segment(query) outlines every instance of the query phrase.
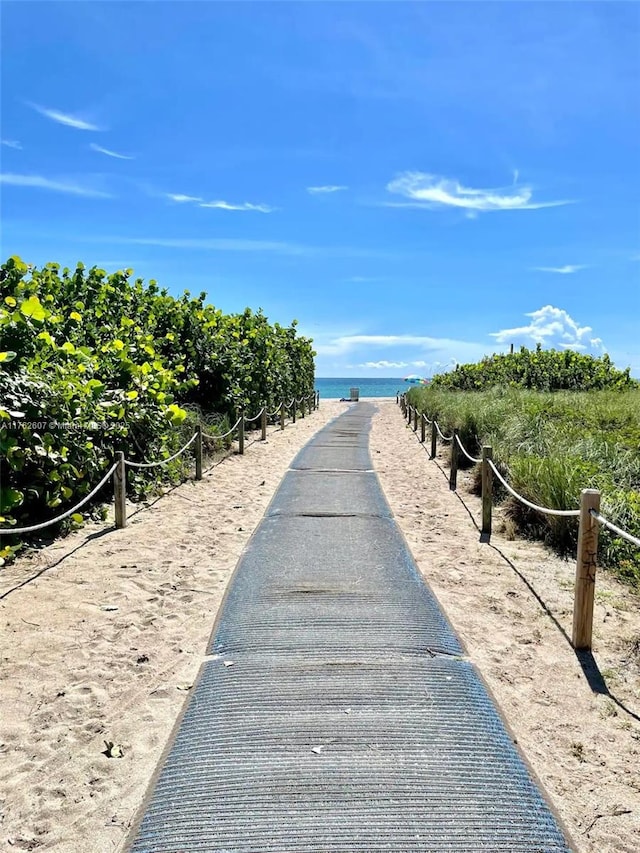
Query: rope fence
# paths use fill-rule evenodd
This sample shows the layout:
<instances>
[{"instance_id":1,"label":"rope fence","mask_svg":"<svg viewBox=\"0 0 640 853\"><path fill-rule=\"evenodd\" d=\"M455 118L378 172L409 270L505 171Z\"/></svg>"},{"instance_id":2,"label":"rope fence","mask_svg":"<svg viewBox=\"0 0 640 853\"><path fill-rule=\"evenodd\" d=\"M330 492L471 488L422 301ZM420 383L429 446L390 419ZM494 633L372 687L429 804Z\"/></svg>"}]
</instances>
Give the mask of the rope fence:
<instances>
[{"instance_id":1,"label":"rope fence","mask_svg":"<svg viewBox=\"0 0 640 853\"><path fill-rule=\"evenodd\" d=\"M152 468L161 466L169 463L177 458L188 449L188 448L196 439L199 433L195 432L185 445L182 448L172 455L162 460L155 462L137 462L125 459L125 466L140 469L145 468Z\"/></svg>"},{"instance_id":2,"label":"rope fence","mask_svg":"<svg viewBox=\"0 0 640 853\"><path fill-rule=\"evenodd\" d=\"M238 455L244 454L245 425L261 419L261 440L266 440L268 410L264 405L256 416L248 419L242 412L232 427L226 433L214 435L204 432L200 423L194 433L180 449L167 458L153 462L138 462L126 459L122 451L118 451L114 454L116 459L95 487L77 504L54 518L38 524L22 527L0 527L0 535L17 535L35 532L59 523L72 515L91 500L103 487L113 474L114 489L115 528L126 528L126 468L149 469L166 465L183 454L195 443L195 480L202 480L203 438L219 442L237 432ZM299 405L304 418L306 403L309 413L319 407L320 393L316 391L299 399L292 398L288 406L283 400L272 415L280 414L280 429L285 430L285 409L292 407L292 424L296 419L296 410Z\"/></svg>"},{"instance_id":3,"label":"rope fence","mask_svg":"<svg viewBox=\"0 0 640 853\"><path fill-rule=\"evenodd\" d=\"M241 422L242 418L240 416L235 423L226 433L214 435L202 432L202 436L208 439L216 441L217 440L221 440L231 435L237 428Z\"/></svg>"},{"instance_id":4,"label":"rope fence","mask_svg":"<svg viewBox=\"0 0 640 853\"><path fill-rule=\"evenodd\" d=\"M11 535L24 534L37 531L59 522L67 518L72 515L94 497L97 493L105 484L116 468L118 463L116 461L108 470L100 481L89 494L84 497L81 501L72 508L51 520L38 524L20 528L0 528L0 532L10 533Z\"/></svg>"},{"instance_id":5,"label":"rope fence","mask_svg":"<svg viewBox=\"0 0 640 853\"><path fill-rule=\"evenodd\" d=\"M524 505L531 509L540 513L552 516L569 517L579 517L581 511L577 510L559 510L551 508L547 508L534 504L514 490L502 475L496 466L492 461L488 461L493 473L498 479L506 490L515 498Z\"/></svg>"},{"instance_id":6,"label":"rope fence","mask_svg":"<svg viewBox=\"0 0 640 853\"><path fill-rule=\"evenodd\" d=\"M444 436L435 418L431 421L421 414L421 442L425 443L425 424L429 422L431 437L430 459L435 459L437 451L437 435L445 442L451 442L449 486L451 490L456 490L459 454L463 454L471 463L481 465L482 507L481 540L488 542L492 532L493 482L494 476L512 497L532 510L545 515L579 519L574 599L572 643L575 650L588 650L592 649L593 617L599 529L601 525L617 536L640 548L640 539L619 527L599 513L601 493L594 489L582 489L579 509L563 510L540 506L530 501L516 491L508 482L493 461L493 450L491 446L483 446L481 458L473 457L464 446L455 428L451 437ZM419 413L416 408L407 403L405 394L398 394L396 400L409 425L413 421L413 428L416 433Z\"/></svg>"},{"instance_id":7,"label":"rope fence","mask_svg":"<svg viewBox=\"0 0 640 853\"><path fill-rule=\"evenodd\" d=\"M640 539L623 530L604 517L599 513L592 509L589 514L599 522L597 523L601 524L617 535L635 546L640 547Z\"/></svg>"},{"instance_id":8,"label":"rope fence","mask_svg":"<svg viewBox=\"0 0 640 853\"><path fill-rule=\"evenodd\" d=\"M481 463L483 459L474 457L467 451L458 435L456 433L455 437L458 445L458 449L462 452L469 461L475 464Z\"/></svg>"}]
</instances>

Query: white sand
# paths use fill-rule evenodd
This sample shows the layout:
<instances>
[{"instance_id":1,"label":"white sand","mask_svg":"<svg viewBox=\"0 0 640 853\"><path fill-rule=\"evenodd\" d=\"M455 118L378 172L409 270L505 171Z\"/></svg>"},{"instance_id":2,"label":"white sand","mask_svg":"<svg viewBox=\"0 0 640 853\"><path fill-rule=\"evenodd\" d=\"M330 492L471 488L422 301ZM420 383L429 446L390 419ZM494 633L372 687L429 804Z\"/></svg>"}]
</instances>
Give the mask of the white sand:
<instances>
[{"instance_id":1,"label":"white sand","mask_svg":"<svg viewBox=\"0 0 640 853\"><path fill-rule=\"evenodd\" d=\"M0 713L0 849L88 853L120 852L135 815L201 662L221 598L238 559L295 453L317 429L349 405L324 399L320 410L282 432L272 428L266 443L251 443L244 457L233 456L211 470L200 483L188 482L146 508L134 508L130 526L118 532L106 525L92 525L0 571L2 674ZM417 562L496 697L525 754L573 836L579 851L631 853L640 849L640 721L640 665L635 644L640 636L639 599L602 573L598 577L594 655L613 696L593 694L561 629L570 633L573 567L536 544L493 536L492 546L479 544L477 531L459 497L451 493L440 467L429 459L393 402L382 401L372 430L371 451L383 488ZM103 756L105 739L123 747L122 759ZM478 518L478 500L460 492L473 517Z\"/></svg>"}]
</instances>

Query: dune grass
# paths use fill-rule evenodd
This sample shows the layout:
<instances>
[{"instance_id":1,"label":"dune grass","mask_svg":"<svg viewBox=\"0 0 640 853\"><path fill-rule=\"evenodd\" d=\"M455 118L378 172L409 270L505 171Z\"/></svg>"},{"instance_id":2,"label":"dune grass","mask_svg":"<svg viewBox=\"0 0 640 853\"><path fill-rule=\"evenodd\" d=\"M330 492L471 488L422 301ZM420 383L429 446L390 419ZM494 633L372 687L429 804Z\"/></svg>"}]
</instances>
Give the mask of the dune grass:
<instances>
[{"instance_id":1,"label":"dune grass","mask_svg":"<svg viewBox=\"0 0 640 853\"><path fill-rule=\"evenodd\" d=\"M634 536L640 536L640 390L541 392L507 387L475 392L455 391L427 387L411 389L408 396L411 403L431 419L436 418L443 430L449 432L457 426L462 442L471 454L480 455L482 445L492 445L495 459L515 489L534 503L556 509L578 508L581 488L598 488L602 493L602 513ZM543 539L564 554L574 552L578 525L574 520L546 516L530 511L514 499L506 497L502 505L524 535ZM640 587L640 550L601 529L599 554L601 563Z\"/></svg>"}]
</instances>

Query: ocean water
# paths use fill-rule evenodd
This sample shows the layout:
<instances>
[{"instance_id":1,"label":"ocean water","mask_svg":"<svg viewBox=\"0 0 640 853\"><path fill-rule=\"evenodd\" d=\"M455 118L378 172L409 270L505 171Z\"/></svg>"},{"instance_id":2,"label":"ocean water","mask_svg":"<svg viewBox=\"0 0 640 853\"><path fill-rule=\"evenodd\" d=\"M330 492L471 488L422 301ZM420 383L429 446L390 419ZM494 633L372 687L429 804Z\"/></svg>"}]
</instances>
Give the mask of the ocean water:
<instances>
[{"instance_id":1,"label":"ocean water","mask_svg":"<svg viewBox=\"0 0 640 853\"><path fill-rule=\"evenodd\" d=\"M320 393L320 399L339 399L343 397L350 398L350 388L355 387L359 388L359 397L395 397L397 392L404 392L411 386L400 378L320 378L316 377L315 386Z\"/></svg>"}]
</instances>

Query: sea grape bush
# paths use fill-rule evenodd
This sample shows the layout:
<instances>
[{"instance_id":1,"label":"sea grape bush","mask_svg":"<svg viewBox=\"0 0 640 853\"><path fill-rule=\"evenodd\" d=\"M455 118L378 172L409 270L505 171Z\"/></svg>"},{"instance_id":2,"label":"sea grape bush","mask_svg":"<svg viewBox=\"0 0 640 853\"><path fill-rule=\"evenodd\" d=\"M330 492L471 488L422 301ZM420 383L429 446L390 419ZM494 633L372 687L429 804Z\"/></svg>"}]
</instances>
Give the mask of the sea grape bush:
<instances>
[{"instance_id":1,"label":"sea grape bush","mask_svg":"<svg viewBox=\"0 0 640 853\"><path fill-rule=\"evenodd\" d=\"M568 349L562 351L542 349L540 344L533 351L521 346L520 351L508 354L496 354L486 357L477 363L457 365L454 370L435 376L431 384L437 388L472 391L489 389L495 386L510 386L544 391L575 390L582 391L638 387L638 382L631 377L629 368L621 371L614 366L609 356L595 357Z\"/></svg>"},{"instance_id":2,"label":"sea grape bush","mask_svg":"<svg viewBox=\"0 0 640 853\"><path fill-rule=\"evenodd\" d=\"M205 302L205 294L173 297L153 281L134 280L132 269L109 274L95 267L87 270L81 262L74 271L52 263L38 269L13 256L0 269L0 525L31 525L55 516L87 494L113 460L114 450L123 450L128 458L140 461L167 458L188 439L198 416L208 422L233 417L241 408L252 414L265 404L274 410L281 399L309 395L314 385L314 354L311 341L297 334L295 321L288 327L269 323L261 310L228 315ZM141 494L159 469L132 475L130 485ZM19 545L15 537L3 537L0 560L11 556Z\"/></svg>"}]
</instances>

